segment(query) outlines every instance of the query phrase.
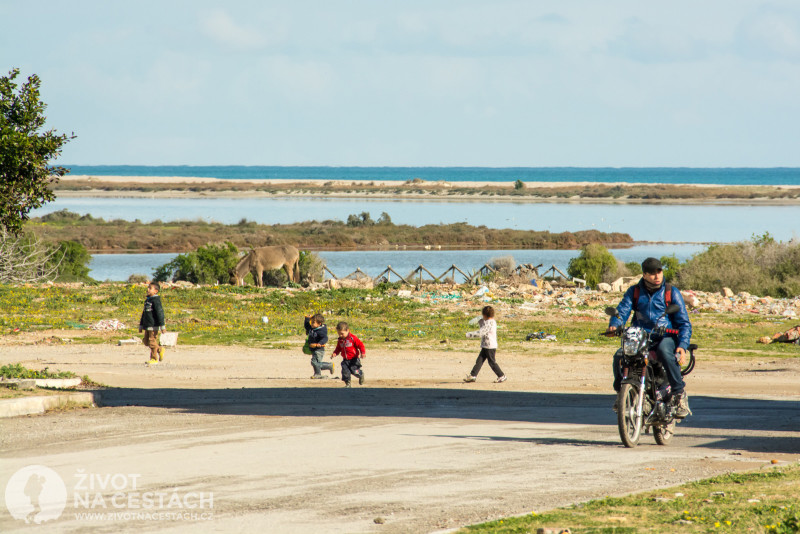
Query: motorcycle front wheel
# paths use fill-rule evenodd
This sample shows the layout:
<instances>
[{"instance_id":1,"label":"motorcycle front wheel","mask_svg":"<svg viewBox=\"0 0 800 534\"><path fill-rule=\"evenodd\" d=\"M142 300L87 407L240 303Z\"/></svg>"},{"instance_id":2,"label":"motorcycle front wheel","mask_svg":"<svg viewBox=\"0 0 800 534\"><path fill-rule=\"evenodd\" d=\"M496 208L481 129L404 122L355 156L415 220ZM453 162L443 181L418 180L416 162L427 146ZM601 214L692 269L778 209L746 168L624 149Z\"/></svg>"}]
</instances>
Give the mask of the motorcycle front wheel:
<instances>
[{"instance_id":1,"label":"motorcycle front wheel","mask_svg":"<svg viewBox=\"0 0 800 534\"><path fill-rule=\"evenodd\" d=\"M629 383L621 384L618 394L618 428L621 439L624 445L629 448L637 447L641 433L643 419L643 415L637 415L637 408L639 392L639 388Z\"/></svg>"}]
</instances>

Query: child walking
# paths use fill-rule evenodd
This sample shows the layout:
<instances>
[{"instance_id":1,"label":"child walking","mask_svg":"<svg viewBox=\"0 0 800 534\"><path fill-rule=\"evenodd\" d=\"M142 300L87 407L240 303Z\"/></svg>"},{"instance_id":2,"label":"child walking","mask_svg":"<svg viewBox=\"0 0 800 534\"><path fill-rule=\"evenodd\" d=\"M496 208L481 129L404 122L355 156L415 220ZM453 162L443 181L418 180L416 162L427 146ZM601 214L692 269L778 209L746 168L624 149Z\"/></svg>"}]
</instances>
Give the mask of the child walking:
<instances>
[{"instance_id":1,"label":"child walking","mask_svg":"<svg viewBox=\"0 0 800 534\"><path fill-rule=\"evenodd\" d=\"M323 314L319 314L305 316L304 325L308 337L306 342L311 350L311 363L314 374L310 377L313 379L322 379L324 375L320 374L322 370L329 370L332 376L334 372L334 366L333 362L323 362L324 356L325 345L328 341L328 335L327 326L324 324L325 320Z\"/></svg>"},{"instance_id":2,"label":"child walking","mask_svg":"<svg viewBox=\"0 0 800 534\"><path fill-rule=\"evenodd\" d=\"M489 365L498 377L496 383L506 382L507 378L499 366L496 362L497 336L497 324L494 318L495 312L493 306L485 306L482 310L482 319L479 320L479 334L481 338L481 350L474 366L471 372L464 380L466 382L476 382L478 374L484 362L488 359Z\"/></svg>"},{"instance_id":3,"label":"child walking","mask_svg":"<svg viewBox=\"0 0 800 534\"><path fill-rule=\"evenodd\" d=\"M159 342L159 333L166 332L165 323L165 317L160 297L158 293L160 290L160 285L156 282L150 282L147 288L146 297L142 314L140 319L139 328L141 334L144 330L143 344L150 349L150 358L147 365L155 365L163 360L164 349Z\"/></svg>"},{"instance_id":4,"label":"child walking","mask_svg":"<svg viewBox=\"0 0 800 534\"><path fill-rule=\"evenodd\" d=\"M338 339L336 348L333 353L334 356L341 354L343 358L342 365L342 379L345 383L346 388L351 388L351 375L357 377L360 385L364 384L365 378L361 363L361 358L365 357L365 347L361 340L353 334L349 332L349 325L345 322L338 322L337 327Z\"/></svg>"}]
</instances>

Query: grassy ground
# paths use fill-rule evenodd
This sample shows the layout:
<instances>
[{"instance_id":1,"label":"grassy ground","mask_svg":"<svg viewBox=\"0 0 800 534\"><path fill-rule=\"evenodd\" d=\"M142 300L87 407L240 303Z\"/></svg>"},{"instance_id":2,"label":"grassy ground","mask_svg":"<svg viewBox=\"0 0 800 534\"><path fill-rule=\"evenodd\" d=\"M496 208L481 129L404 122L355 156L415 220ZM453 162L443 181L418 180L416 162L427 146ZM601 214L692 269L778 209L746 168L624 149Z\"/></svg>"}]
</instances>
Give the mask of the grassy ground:
<instances>
[{"instance_id":1,"label":"grassy ground","mask_svg":"<svg viewBox=\"0 0 800 534\"><path fill-rule=\"evenodd\" d=\"M423 302L393 296L391 288L368 290L349 289L308 291L226 286L190 288L165 288L161 293L166 313L168 331L178 331L181 345L241 345L266 348L300 347L305 335L302 325L304 315L316 312L325 313L330 330L341 320L349 321L352 330L365 341L390 349L394 346L442 349L472 347L475 341L465 339L465 333L478 328L469 323L486 303L482 300L465 298L453 291L431 288ZM71 338L79 338L82 343L107 343L138 334L138 323L145 295L145 287L120 283L73 287L47 285L22 287L0 286L0 330L9 342L16 336L35 337L29 342L62 343ZM521 298L496 299L492 302L498 311L499 342L521 352L541 353L544 346L555 352L564 344L584 343L587 350L612 350L619 340L598 337L607 322L603 307L618 302L619 295L605 295L593 299L590 306L578 305L566 298L545 308L533 307ZM758 337L775 334L794 325L784 318L730 313L697 313L691 315L694 328L693 341L706 349L714 348L736 357L760 356L797 357L797 346L789 344L760 345L754 342ZM102 319L118 319L127 325L126 329L110 332L90 330L90 326ZM540 331L558 336L557 343L525 342L525 335ZM67 331L60 337L45 335L50 330ZM34 335L42 331L42 339Z\"/></svg>"},{"instance_id":2,"label":"grassy ground","mask_svg":"<svg viewBox=\"0 0 800 534\"><path fill-rule=\"evenodd\" d=\"M525 516L505 519L468 527L461 532L467 533L522 533L535 532L539 528L569 528L573 534L615 534L649 532L692 533L719 532L737 533L748 532L787 534L800 531L800 466L796 465L748 473L733 473L676 487L617 498L606 498L576 505L541 514L533 512Z\"/></svg>"}]
</instances>

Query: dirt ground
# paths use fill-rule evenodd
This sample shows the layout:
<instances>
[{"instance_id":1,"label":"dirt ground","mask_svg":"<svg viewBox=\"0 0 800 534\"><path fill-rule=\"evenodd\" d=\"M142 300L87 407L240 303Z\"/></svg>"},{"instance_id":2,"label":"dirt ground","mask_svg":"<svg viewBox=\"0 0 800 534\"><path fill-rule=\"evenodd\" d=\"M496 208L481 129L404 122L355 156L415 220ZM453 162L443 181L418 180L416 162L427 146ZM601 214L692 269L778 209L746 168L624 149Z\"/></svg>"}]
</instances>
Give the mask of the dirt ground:
<instances>
[{"instance_id":1,"label":"dirt ground","mask_svg":"<svg viewBox=\"0 0 800 534\"><path fill-rule=\"evenodd\" d=\"M146 351L142 346L83 345L0 346L0 364L20 362L29 367L75 371L114 388L104 391L104 407L0 420L1 483L4 488L14 472L33 463L54 469L65 482L69 499L62 516L46 525L60 532L194 531L345 532L431 532L510 515L529 513L595 498L672 485L720 473L800 460L800 359L756 356L747 360L699 352L697 369L687 378L693 415L680 425L670 447L659 447L648 434L637 449L622 448L611 409L610 356L604 348L544 344L537 357L500 350L497 358L510 380L498 385L487 365L474 385L460 381L474 362L476 351L367 349L365 385L346 390L338 379L310 380L308 357L295 351L223 347L181 347L168 351L162 366L144 366ZM81 476L135 476L137 491L214 494L212 508L176 511L212 512L212 518L80 517L72 495ZM1 508L0 531L28 528ZM90 512L141 512L142 506L128 502L123 507L91 508ZM115 489L97 489L109 499ZM130 484L119 491L133 494Z\"/></svg>"}]
</instances>

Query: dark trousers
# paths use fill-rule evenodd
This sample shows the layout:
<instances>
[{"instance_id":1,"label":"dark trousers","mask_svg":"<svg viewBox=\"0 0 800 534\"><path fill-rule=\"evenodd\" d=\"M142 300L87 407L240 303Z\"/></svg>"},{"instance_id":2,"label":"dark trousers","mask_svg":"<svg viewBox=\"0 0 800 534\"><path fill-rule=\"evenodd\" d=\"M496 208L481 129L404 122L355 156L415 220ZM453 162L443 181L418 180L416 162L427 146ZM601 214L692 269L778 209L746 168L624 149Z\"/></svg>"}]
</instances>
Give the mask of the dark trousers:
<instances>
[{"instance_id":1,"label":"dark trousers","mask_svg":"<svg viewBox=\"0 0 800 534\"><path fill-rule=\"evenodd\" d=\"M481 348L481 350L474 366L470 374L476 378L484 362L488 360L489 365L498 377L504 376L504 374L496 361L496 349Z\"/></svg>"},{"instance_id":2,"label":"dark trousers","mask_svg":"<svg viewBox=\"0 0 800 534\"><path fill-rule=\"evenodd\" d=\"M342 360L342 380L346 383L350 383L351 379L351 375L355 376L359 378L362 376L362 365L360 360L361 359L357 357L349 360L345 359Z\"/></svg>"},{"instance_id":3,"label":"dark trousers","mask_svg":"<svg viewBox=\"0 0 800 534\"><path fill-rule=\"evenodd\" d=\"M676 343L674 338L670 337L664 337L659 343L656 349L658 360L664 368L673 394L678 394L683 392L685 388L685 383L682 378L680 365L675 357ZM619 391L622 377L621 363L622 355L622 351L618 350L613 359L613 365L614 381L613 386L615 391Z\"/></svg>"}]
</instances>

